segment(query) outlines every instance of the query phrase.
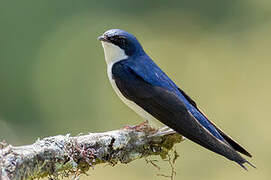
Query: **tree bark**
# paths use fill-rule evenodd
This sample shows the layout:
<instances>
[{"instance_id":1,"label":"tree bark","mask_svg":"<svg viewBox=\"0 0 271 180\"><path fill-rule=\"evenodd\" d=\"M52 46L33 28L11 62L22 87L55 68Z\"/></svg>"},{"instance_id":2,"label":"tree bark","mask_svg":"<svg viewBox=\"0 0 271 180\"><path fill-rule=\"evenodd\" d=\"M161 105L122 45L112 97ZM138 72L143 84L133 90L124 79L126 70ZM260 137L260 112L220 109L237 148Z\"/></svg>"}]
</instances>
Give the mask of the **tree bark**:
<instances>
[{"instance_id":1,"label":"tree bark","mask_svg":"<svg viewBox=\"0 0 271 180\"><path fill-rule=\"evenodd\" d=\"M22 180L39 178L48 176L51 177L60 177L72 175L75 177L86 172L89 168L102 163L107 163L114 165L118 163L128 163L136 159L154 155L159 155L164 159L175 144L181 142L184 138L172 130L166 127L158 129L153 129L148 124L144 123L137 126L130 127L126 127L122 129L101 133L90 133L86 135L81 135L72 137L69 135L60 135L37 140L34 144L16 147L11 145L0 148L0 180L9 180L18 179Z\"/></svg>"}]
</instances>

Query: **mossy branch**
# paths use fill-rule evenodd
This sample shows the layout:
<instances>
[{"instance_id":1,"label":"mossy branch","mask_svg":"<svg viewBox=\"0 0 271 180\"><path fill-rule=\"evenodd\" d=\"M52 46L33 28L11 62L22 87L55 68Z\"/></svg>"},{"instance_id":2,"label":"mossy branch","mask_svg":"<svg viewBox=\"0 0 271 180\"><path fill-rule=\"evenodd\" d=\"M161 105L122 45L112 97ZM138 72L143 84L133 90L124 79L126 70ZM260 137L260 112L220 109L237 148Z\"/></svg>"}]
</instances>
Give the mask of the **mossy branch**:
<instances>
[{"instance_id":1,"label":"mossy branch","mask_svg":"<svg viewBox=\"0 0 271 180\"><path fill-rule=\"evenodd\" d=\"M184 138L167 127L156 130L156 129L151 128L148 124L144 123L137 126L130 127L126 127L122 129L101 133L91 133L87 135L81 135L73 137L69 135L60 135L37 140L34 144L16 147L10 145L0 148L0 180L27 179L34 179L48 176L52 177L67 176L72 175L77 176L86 172L89 168L102 163L108 163L115 166L118 162L127 163L137 159L153 155L159 155L163 158L166 158L168 153L176 143L180 143Z\"/></svg>"}]
</instances>

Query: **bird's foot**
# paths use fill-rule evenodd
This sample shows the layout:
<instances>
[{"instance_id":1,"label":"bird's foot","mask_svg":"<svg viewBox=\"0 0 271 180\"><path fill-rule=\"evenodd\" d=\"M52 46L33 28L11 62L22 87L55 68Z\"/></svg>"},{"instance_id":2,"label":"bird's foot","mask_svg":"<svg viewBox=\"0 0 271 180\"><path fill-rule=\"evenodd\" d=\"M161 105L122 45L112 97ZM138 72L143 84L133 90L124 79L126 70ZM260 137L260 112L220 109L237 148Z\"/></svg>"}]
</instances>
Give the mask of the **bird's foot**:
<instances>
[{"instance_id":1,"label":"bird's foot","mask_svg":"<svg viewBox=\"0 0 271 180\"><path fill-rule=\"evenodd\" d=\"M131 125L124 126L124 129L130 130L134 130L142 132L150 132L154 133L157 132L157 129L156 129L151 126L150 125L148 121L148 120L145 121L139 124L134 126L129 126Z\"/></svg>"}]
</instances>

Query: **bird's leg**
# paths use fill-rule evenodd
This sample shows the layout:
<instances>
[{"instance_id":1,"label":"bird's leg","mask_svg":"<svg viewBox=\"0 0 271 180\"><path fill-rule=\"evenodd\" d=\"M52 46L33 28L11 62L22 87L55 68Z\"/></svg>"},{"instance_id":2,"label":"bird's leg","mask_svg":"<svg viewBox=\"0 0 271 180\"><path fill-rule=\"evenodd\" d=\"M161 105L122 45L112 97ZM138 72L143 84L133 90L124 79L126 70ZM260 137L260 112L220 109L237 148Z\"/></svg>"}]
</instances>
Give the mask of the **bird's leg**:
<instances>
[{"instance_id":1,"label":"bird's leg","mask_svg":"<svg viewBox=\"0 0 271 180\"><path fill-rule=\"evenodd\" d=\"M157 132L158 129L154 128L151 126L150 125L148 120L147 120L143 121L143 122L139 124L134 126L129 126L131 125L124 126L124 129L133 130L140 131L144 132L143 131L153 132Z\"/></svg>"},{"instance_id":2,"label":"bird's leg","mask_svg":"<svg viewBox=\"0 0 271 180\"><path fill-rule=\"evenodd\" d=\"M149 122L150 121L146 120L141 123L137 125L131 126L133 125L128 125L124 126L124 129L137 130L144 128L142 127L150 126L149 123Z\"/></svg>"}]
</instances>

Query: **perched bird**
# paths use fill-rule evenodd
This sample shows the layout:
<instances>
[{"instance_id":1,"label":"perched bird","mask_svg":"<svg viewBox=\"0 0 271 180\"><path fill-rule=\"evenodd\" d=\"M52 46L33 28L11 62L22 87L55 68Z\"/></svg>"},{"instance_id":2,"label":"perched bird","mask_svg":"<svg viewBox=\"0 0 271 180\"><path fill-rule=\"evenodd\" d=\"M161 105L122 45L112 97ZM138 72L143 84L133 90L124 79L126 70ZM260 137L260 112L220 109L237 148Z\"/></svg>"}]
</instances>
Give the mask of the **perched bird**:
<instances>
[{"instance_id":1,"label":"perched bird","mask_svg":"<svg viewBox=\"0 0 271 180\"><path fill-rule=\"evenodd\" d=\"M114 89L122 101L141 116L147 120L156 119L192 141L239 164L239 165L245 169L247 168L242 164L247 163L254 167L254 166L241 156L237 151L247 156L252 157L250 153L248 152L235 141L221 130L204 115L197 106L195 102L167 76L153 61L144 51L141 45L134 35L119 29L110 29L98 38L102 43L103 48L107 65L107 71L109 79Z\"/></svg>"}]
</instances>

